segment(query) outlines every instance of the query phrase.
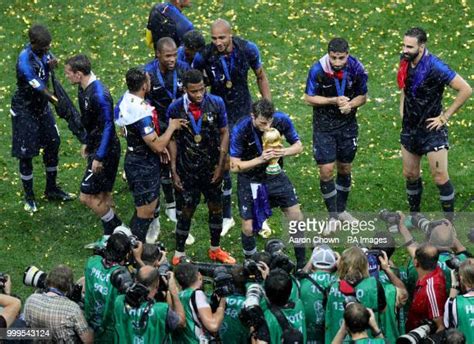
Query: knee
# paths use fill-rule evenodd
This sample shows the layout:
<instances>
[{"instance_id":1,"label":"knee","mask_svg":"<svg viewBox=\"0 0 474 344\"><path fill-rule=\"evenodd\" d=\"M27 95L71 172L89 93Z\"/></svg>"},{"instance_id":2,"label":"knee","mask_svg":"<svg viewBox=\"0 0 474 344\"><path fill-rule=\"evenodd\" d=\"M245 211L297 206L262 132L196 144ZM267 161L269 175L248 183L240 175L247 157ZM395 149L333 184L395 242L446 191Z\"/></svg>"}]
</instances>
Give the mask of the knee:
<instances>
[{"instance_id":1,"label":"knee","mask_svg":"<svg viewBox=\"0 0 474 344\"><path fill-rule=\"evenodd\" d=\"M155 206L147 205L148 206L143 206L137 209L137 216L140 218L145 219L149 219L154 218L154 216Z\"/></svg>"},{"instance_id":2,"label":"knee","mask_svg":"<svg viewBox=\"0 0 474 344\"><path fill-rule=\"evenodd\" d=\"M403 168L403 176L409 181L414 181L420 178L420 171L411 169Z\"/></svg>"},{"instance_id":3,"label":"knee","mask_svg":"<svg viewBox=\"0 0 474 344\"><path fill-rule=\"evenodd\" d=\"M246 221L242 221L242 231L245 236L253 236L252 220L244 220Z\"/></svg>"},{"instance_id":4,"label":"knee","mask_svg":"<svg viewBox=\"0 0 474 344\"><path fill-rule=\"evenodd\" d=\"M208 207L210 215L218 215L222 214L222 206L216 203L208 203Z\"/></svg>"},{"instance_id":5,"label":"knee","mask_svg":"<svg viewBox=\"0 0 474 344\"><path fill-rule=\"evenodd\" d=\"M352 169L352 165L350 164L338 164L337 169L338 174L346 175L350 174Z\"/></svg>"},{"instance_id":6,"label":"knee","mask_svg":"<svg viewBox=\"0 0 474 344\"><path fill-rule=\"evenodd\" d=\"M81 193L80 194L79 199L81 203L82 204L86 206L90 207L92 201L91 197L92 196L87 194Z\"/></svg>"},{"instance_id":7,"label":"knee","mask_svg":"<svg viewBox=\"0 0 474 344\"><path fill-rule=\"evenodd\" d=\"M436 172L432 174L432 175L434 182L437 185L444 185L447 181L448 183L449 178L448 174L445 172Z\"/></svg>"},{"instance_id":8,"label":"knee","mask_svg":"<svg viewBox=\"0 0 474 344\"><path fill-rule=\"evenodd\" d=\"M333 177L334 169L334 165L332 164L332 165L319 166L320 179L323 181L328 181L332 179Z\"/></svg>"}]
</instances>

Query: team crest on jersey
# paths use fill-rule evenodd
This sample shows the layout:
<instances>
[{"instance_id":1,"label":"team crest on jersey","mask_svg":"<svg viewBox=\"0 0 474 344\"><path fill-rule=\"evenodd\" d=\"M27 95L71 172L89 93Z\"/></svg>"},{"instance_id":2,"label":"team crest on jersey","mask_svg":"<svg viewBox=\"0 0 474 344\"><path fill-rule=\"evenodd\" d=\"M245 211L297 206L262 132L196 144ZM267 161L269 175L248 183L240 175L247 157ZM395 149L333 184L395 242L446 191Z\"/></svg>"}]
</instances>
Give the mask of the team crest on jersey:
<instances>
[{"instance_id":1,"label":"team crest on jersey","mask_svg":"<svg viewBox=\"0 0 474 344\"><path fill-rule=\"evenodd\" d=\"M153 132L154 130L155 129L150 126L146 126L144 129L144 133L147 135Z\"/></svg>"},{"instance_id":2,"label":"team crest on jersey","mask_svg":"<svg viewBox=\"0 0 474 344\"><path fill-rule=\"evenodd\" d=\"M206 120L210 123L208 124L212 124L213 123L215 118L214 119L213 113L205 113L204 116L205 116L204 119L208 119Z\"/></svg>"}]
</instances>

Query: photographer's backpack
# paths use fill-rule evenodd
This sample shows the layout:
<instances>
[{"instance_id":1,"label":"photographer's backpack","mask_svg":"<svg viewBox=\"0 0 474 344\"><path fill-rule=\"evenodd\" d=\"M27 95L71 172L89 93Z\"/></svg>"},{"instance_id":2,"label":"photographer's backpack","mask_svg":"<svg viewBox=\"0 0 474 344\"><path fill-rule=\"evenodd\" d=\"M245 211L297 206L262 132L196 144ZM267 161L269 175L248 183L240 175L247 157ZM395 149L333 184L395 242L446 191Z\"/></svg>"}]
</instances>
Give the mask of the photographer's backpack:
<instances>
[{"instance_id":1,"label":"photographer's backpack","mask_svg":"<svg viewBox=\"0 0 474 344\"><path fill-rule=\"evenodd\" d=\"M276 318L282 330L282 339L281 343L286 344L303 344L304 337L302 333L291 325L285 316L282 312L280 308L274 306L270 306L271 311Z\"/></svg>"},{"instance_id":2,"label":"photographer's backpack","mask_svg":"<svg viewBox=\"0 0 474 344\"><path fill-rule=\"evenodd\" d=\"M175 42L178 47L181 43L178 35L175 21L167 14L170 4L157 4L151 9L147 25L147 29L151 31L152 35L153 44L156 45L156 43L159 39L164 37L168 37L172 38Z\"/></svg>"}]
</instances>

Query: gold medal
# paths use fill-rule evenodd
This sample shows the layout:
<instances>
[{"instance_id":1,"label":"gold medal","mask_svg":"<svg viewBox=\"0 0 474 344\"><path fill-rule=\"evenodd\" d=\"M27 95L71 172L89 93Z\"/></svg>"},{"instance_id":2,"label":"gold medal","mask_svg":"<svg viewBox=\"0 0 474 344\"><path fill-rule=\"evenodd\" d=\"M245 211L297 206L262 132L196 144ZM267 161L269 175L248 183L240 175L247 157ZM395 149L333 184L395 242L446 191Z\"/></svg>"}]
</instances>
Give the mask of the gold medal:
<instances>
[{"instance_id":1,"label":"gold medal","mask_svg":"<svg viewBox=\"0 0 474 344\"><path fill-rule=\"evenodd\" d=\"M200 143L202 139L202 136L199 134L198 134L194 136L194 139L195 143Z\"/></svg>"},{"instance_id":2,"label":"gold medal","mask_svg":"<svg viewBox=\"0 0 474 344\"><path fill-rule=\"evenodd\" d=\"M228 89L232 88L233 85L231 80L227 80L225 84Z\"/></svg>"}]
</instances>

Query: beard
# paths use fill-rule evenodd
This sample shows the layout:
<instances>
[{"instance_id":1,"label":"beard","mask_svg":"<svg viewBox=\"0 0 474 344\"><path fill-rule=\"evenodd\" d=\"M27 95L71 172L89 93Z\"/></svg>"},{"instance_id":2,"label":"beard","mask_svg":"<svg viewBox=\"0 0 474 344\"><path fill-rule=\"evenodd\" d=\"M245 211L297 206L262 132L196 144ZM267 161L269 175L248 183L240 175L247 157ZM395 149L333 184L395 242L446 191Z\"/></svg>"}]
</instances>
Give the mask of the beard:
<instances>
[{"instance_id":1,"label":"beard","mask_svg":"<svg viewBox=\"0 0 474 344\"><path fill-rule=\"evenodd\" d=\"M419 56L419 52L415 53L403 53L402 55L403 59L408 60L406 61L412 62Z\"/></svg>"},{"instance_id":2,"label":"beard","mask_svg":"<svg viewBox=\"0 0 474 344\"><path fill-rule=\"evenodd\" d=\"M347 66L345 65L336 67L332 65L331 64L331 68L332 68L334 72L338 72L342 70Z\"/></svg>"}]
</instances>

